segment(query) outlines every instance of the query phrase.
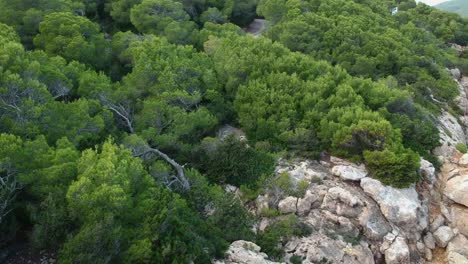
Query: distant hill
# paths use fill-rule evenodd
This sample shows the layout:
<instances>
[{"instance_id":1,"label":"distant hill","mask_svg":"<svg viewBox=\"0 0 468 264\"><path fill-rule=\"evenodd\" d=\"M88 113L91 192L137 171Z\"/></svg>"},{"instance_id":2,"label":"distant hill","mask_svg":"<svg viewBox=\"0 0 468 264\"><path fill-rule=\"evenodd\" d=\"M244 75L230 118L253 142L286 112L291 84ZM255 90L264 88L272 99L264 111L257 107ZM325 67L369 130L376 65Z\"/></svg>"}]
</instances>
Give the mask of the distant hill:
<instances>
[{"instance_id":1,"label":"distant hill","mask_svg":"<svg viewBox=\"0 0 468 264\"><path fill-rule=\"evenodd\" d=\"M439 4L435 6L437 8L445 11L454 12L459 14L464 17L468 18L468 1L466 0L453 0Z\"/></svg>"}]
</instances>

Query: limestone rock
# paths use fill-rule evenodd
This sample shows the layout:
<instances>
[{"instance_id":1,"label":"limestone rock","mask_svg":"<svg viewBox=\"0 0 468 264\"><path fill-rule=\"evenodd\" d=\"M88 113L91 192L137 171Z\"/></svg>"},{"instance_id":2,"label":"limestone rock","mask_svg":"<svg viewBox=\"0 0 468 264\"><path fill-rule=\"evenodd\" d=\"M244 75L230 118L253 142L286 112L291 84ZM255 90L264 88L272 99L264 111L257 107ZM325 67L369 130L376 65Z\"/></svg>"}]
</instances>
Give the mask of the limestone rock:
<instances>
[{"instance_id":1,"label":"limestone rock","mask_svg":"<svg viewBox=\"0 0 468 264\"><path fill-rule=\"evenodd\" d=\"M467 207L468 207L468 174L461 174L463 175L458 175L453 177L447 181L445 191L445 195L455 202L463 205Z\"/></svg>"},{"instance_id":2,"label":"limestone rock","mask_svg":"<svg viewBox=\"0 0 468 264\"><path fill-rule=\"evenodd\" d=\"M434 238L437 245L438 246L444 248L445 248L450 241L454 236L454 234L451 228L447 226L440 226L434 233Z\"/></svg>"},{"instance_id":3,"label":"limestone rock","mask_svg":"<svg viewBox=\"0 0 468 264\"><path fill-rule=\"evenodd\" d=\"M300 198L297 203L297 212L299 216L304 216L309 213L309 212L311 209L314 202L318 200L318 194L314 194L312 191L308 190L307 189L306 193L303 198Z\"/></svg>"},{"instance_id":4,"label":"limestone rock","mask_svg":"<svg viewBox=\"0 0 468 264\"><path fill-rule=\"evenodd\" d=\"M448 263L451 264L468 264L468 239L464 236L459 234L453 239L449 243L447 247Z\"/></svg>"},{"instance_id":5,"label":"limestone rock","mask_svg":"<svg viewBox=\"0 0 468 264\"><path fill-rule=\"evenodd\" d=\"M364 204L357 196L350 191L339 187L331 187L328 191L324 198L321 208L326 209L338 215L350 217L357 217L360 213Z\"/></svg>"},{"instance_id":6,"label":"limestone rock","mask_svg":"<svg viewBox=\"0 0 468 264\"><path fill-rule=\"evenodd\" d=\"M321 263L321 261L328 260L328 263L364 264L371 264L375 263L374 260L373 255L368 246L365 242L361 242L360 244L352 246L352 245L340 240L334 240L325 235L319 233L315 233L308 237L298 238L288 242L285 248L288 253L286 259L293 255L303 257L303 263Z\"/></svg>"},{"instance_id":7,"label":"limestone rock","mask_svg":"<svg viewBox=\"0 0 468 264\"><path fill-rule=\"evenodd\" d=\"M337 165L332 168L332 174L341 178L344 180L358 181L367 176L368 173L364 165L362 165L358 166L354 164L349 164L351 165Z\"/></svg>"},{"instance_id":8,"label":"limestone rock","mask_svg":"<svg viewBox=\"0 0 468 264\"><path fill-rule=\"evenodd\" d=\"M289 196L279 202L278 207L279 211L284 214L292 213L296 213L297 209L297 206L298 198L290 196Z\"/></svg>"},{"instance_id":9,"label":"limestone rock","mask_svg":"<svg viewBox=\"0 0 468 264\"><path fill-rule=\"evenodd\" d=\"M380 210L377 205L373 204L367 204L362 213L359 219L360 224L363 228L363 232L366 238L377 241L382 239L387 233L391 231L391 228L389 224L382 214Z\"/></svg>"},{"instance_id":10,"label":"limestone rock","mask_svg":"<svg viewBox=\"0 0 468 264\"><path fill-rule=\"evenodd\" d=\"M292 181L296 184L301 181L312 182L315 180L323 180L327 175L327 173L318 162L312 161L303 161L289 162L284 160L280 160L279 165L276 167L275 172L277 174L288 173Z\"/></svg>"},{"instance_id":11,"label":"limestone rock","mask_svg":"<svg viewBox=\"0 0 468 264\"><path fill-rule=\"evenodd\" d=\"M435 168L432 163L424 159L421 159L420 164L420 170L421 174L428 182L433 183L435 182L436 178L435 172Z\"/></svg>"},{"instance_id":12,"label":"limestone rock","mask_svg":"<svg viewBox=\"0 0 468 264\"><path fill-rule=\"evenodd\" d=\"M452 209L452 213L453 223L460 233L468 237L468 208L460 206L453 206Z\"/></svg>"},{"instance_id":13,"label":"limestone rock","mask_svg":"<svg viewBox=\"0 0 468 264\"><path fill-rule=\"evenodd\" d=\"M431 234L430 232L426 234L423 239L424 240L424 244L427 248L432 249L436 248L435 247L435 240L432 234L432 232Z\"/></svg>"},{"instance_id":14,"label":"limestone rock","mask_svg":"<svg viewBox=\"0 0 468 264\"><path fill-rule=\"evenodd\" d=\"M404 238L400 237L397 237L393 243L391 245L385 252L385 263L388 264L409 264L410 262L410 253L409 248Z\"/></svg>"},{"instance_id":15,"label":"limestone rock","mask_svg":"<svg viewBox=\"0 0 468 264\"><path fill-rule=\"evenodd\" d=\"M445 220L443 216L442 215L438 215L432 222L430 226L430 230L433 232L437 230L438 228L444 224Z\"/></svg>"},{"instance_id":16,"label":"limestone rock","mask_svg":"<svg viewBox=\"0 0 468 264\"><path fill-rule=\"evenodd\" d=\"M261 248L257 245L251 242L240 240L232 243L229 248L225 254L225 258L224 263L227 264L271 264L278 263L267 260L268 256L264 253L260 252Z\"/></svg>"},{"instance_id":17,"label":"limestone rock","mask_svg":"<svg viewBox=\"0 0 468 264\"><path fill-rule=\"evenodd\" d=\"M460 69L456 68L452 69L450 69L450 73L451 73L453 78L457 80L460 80L462 76Z\"/></svg>"},{"instance_id":18,"label":"limestone rock","mask_svg":"<svg viewBox=\"0 0 468 264\"><path fill-rule=\"evenodd\" d=\"M259 214L264 210L269 208L269 198L268 194L264 195L259 195L255 201L257 212L257 214Z\"/></svg>"},{"instance_id":19,"label":"limestone rock","mask_svg":"<svg viewBox=\"0 0 468 264\"><path fill-rule=\"evenodd\" d=\"M466 143L466 136L463 128L458 122L456 118L448 112L444 111L438 118L439 123L438 128L440 132L440 139L441 145L434 150L434 154L437 156L441 156L447 158L451 156L454 151L454 147L458 143Z\"/></svg>"},{"instance_id":20,"label":"limestone rock","mask_svg":"<svg viewBox=\"0 0 468 264\"><path fill-rule=\"evenodd\" d=\"M361 181L361 186L365 192L370 196L378 203L383 214L389 221L403 229L410 230L418 227L418 223L420 220L421 204L418 198L418 195L414 187L403 189L398 189L388 186L384 186L380 181L369 178L363 178Z\"/></svg>"},{"instance_id":21,"label":"limestone rock","mask_svg":"<svg viewBox=\"0 0 468 264\"><path fill-rule=\"evenodd\" d=\"M462 166L468 166L468 154L465 154L459 159L458 164Z\"/></svg>"}]
</instances>

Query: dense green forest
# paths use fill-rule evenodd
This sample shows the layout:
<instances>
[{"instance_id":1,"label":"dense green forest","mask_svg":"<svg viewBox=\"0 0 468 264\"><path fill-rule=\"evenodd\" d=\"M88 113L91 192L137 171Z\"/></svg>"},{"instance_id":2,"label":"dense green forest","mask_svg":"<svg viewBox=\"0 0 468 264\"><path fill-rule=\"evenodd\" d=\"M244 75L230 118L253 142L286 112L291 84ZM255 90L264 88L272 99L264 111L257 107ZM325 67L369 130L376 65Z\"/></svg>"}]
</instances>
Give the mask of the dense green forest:
<instances>
[{"instance_id":1,"label":"dense green forest","mask_svg":"<svg viewBox=\"0 0 468 264\"><path fill-rule=\"evenodd\" d=\"M436 162L430 151L440 144L436 121L441 109L454 113L461 111L451 102L458 94L458 86L446 68L457 67L468 74L468 60L450 49L450 43L468 45L468 19L408 0L100 0L0 0L0 248L12 243L19 234L25 234L33 248L57 251L61 263L209 263L210 259L221 257L230 242L240 239L259 241L272 238L264 234L254 234L251 229L255 219L242 205L261 192L270 180L278 157L301 157L315 159L326 153L365 163L376 178L394 187L405 187L419 180L418 170L420 157ZM254 38L241 30L257 17L266 18L268 28L262 37ZM247 141L232 136L222 139L215 135L227 123L246 132ZM225 183L240 187L246 195L241 202L222 190ZM397 4L400 10L395 16L389 11Z\"/></svg>"},{"instance_id":2,"label":"dense green forest","mask_svg":"<svg viewBox=\"0 0 468 264\"><path fill-rule=\"evenodd\" d=\"M468 2L463 0L452 0L436 5L435 7L441 10L457 13L463 17L468 17Z\"/></svg>"}]
</instances>

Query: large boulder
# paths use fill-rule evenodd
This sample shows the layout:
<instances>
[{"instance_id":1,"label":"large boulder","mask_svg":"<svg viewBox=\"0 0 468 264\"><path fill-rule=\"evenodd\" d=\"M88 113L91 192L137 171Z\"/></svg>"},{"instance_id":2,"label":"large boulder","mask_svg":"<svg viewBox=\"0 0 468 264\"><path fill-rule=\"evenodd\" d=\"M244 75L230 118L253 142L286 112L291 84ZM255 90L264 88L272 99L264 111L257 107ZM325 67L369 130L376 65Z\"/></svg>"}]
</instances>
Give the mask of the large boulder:
<instances>
[{"instance_id":1,"label":"large boulder","mask_svg":"<svg viewBox=\"0 0 468 264\"><path fill-rule=\"evenodd\" d=\"M397 237L391 245L385 252L385 263L388 264L409 264L410 262L410 251L408 246L404 238L400 237Z\"/></svg>"},{"instance_id":2,"label":"large boulder","mask_svg":"<svg viewBox=\"0 0 468 264\"><path fill-rule=\"evenodd\" d=\"M352 245L341 240L335 240L323 234L315 233L308 237L298 238L289 241L284 248L287 253L286 259L291 256L295 255L303 258L303 263L335 263L358 264L375 264L372 252L371 252L367 243L361 241L361 243L357 245Z\"/></svg>"},{"instance_id":3,"label":"large boulder","mask_svg":"<svg viewBox=\"0 0 468 264\"><path fill-rule=\"evenodd\" d=\"M451 228L447 226L441 226L434 232L434 236L437 246L444 248L447 246L450 241L454 236L455 235Z\"/></svg>"},{"instance_id":4,"label":"large boulder","mask_svg":"<svg viewBox=\"0 0 468 264\"><path fill-rule=\"evenodd\" d=\"M227 251L226 251L224 260L214 262L214 263L237 264L273 264L278 262L274 262L267 260L268 256L260 251L262 249L257 245L248 241L239 240L232 243Z\"/></svg>"},{"instance_id":5,"label":"large boulder","mask_svg":"<svg viewBox=\"0 0 468 264\"><path fill-rule=\"evenodd\" d=\"M319 200L319 194L315 193L310 190L307 190L306 193L303 198L300 198L297 203L297 212L299 216L303 216L307 215L310 211L315 202Z\"/></svg>"},{"instance_id":6,"label":"large boulder","mask_svg":"<svg viewBox=\"0 0 468 264\"><path fill-rule=\"evenodd\" d=\"M297 209L298 198L290 196L289 196L279 202L278 207L279 211L284 214L295 213L296 213Z\"/></svg>"},{"instance_id":7,"label":"large boulder","mask_svg":"<svg viewBox=\"0 0 468 264\"><path fill-rule=\"evenodd\" d=\"M468 208L462 206L458 206L454 205L456 206L452 206L452 217L454 226L458 229L460 233L468 237Z\"/></svg>"},{"instance_id":8,"label":"large boulder","mask_svg":"<svg viewBox=\"0 0 468 264\"><path fill-rule=\"evenodd\" d=\"M332 174L339 177L344 180L358 181L367 176L368 173L364 165L362 165L358 166L354 164L350 164L348 165L337 165L332 168Z\"/></svg>"},{"instance_id":9,"label":"large boulder","mask_svg":"<svg viewBox=\"0 0 468 264\"><path fill-rule=\"evenodd\" d=\"M457 235L451 242L450 241L447 247L447 255L448 263L451 264L468 264L468 240L465 236L461 235Z\"/></svg>"},{"instance_id":10,"label":"large boulder","mask_svg":"<svg viewBox=\"0 0 468 264\"><path fill-rule=\"evenodd\" d=\"M468 207L468 173L464 172L466 173L461 173L449 179L446 184L445 191L445 195L455 202L463 205L467 207Z\"/></svg>"},{"instance_id":11,"label":"large boulder","mask_svg":"<svg viewBox=\"0 0 468 264\"><path fill-rule=\"evenodd\" d=\"M372 197L378 204L384 216L392 223L403 229L415 231L414 228L421 229L420 221L426 221L424 216L420 216L422 211L420 199L419 201L418 194L414 187L402 189L398 189L388 186L384 186L380 181L369 178L363 178L360 184L365 193Z\"/></svg>"},{"instance_id":12,"label":"large boulder","mask_svg":"<svg viewBox=\"0 0 468 264\"><path fill-rule=\"evenodd\" d=\"M430 232L426 234L423 239L425 247L429 248L430 249L435 249L435 240L433 235Z\"/></svg>"},{"instance_id":13,"label":"large boulder","mask_svg":"<svg viewBox=\"0 0 468 264\"><path fill-rule=\"evenodd\" d=\"M324 198L321 208L325 209L338 215L349 217L357 217L361 213L362 207L364 204L357 195L356 195L349 190L344 189L340 187L331 187L328 191Z\"/></svg>"}]
</instances>

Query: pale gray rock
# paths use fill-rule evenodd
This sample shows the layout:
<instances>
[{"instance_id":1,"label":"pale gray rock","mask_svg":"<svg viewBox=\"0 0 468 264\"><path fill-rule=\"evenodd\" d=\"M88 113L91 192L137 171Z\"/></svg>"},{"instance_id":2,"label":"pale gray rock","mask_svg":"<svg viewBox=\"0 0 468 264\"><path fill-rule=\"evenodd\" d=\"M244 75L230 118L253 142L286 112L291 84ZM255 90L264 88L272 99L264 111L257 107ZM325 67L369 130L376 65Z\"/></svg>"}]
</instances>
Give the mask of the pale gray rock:
<instances>
[{"instance_id":1,"label":"pale gray rock","mask_svg":"<svg viewBox=\"0 0 468 264\"><path fill-rule=\"evenodd\" d=\"M454 236L454 234L451 228L447 226L440 226L434 233L434 238L437 245L438 246L444 248L447 246L450 241Z\"/></svg>"},{"instance_id":2,"label":"pale gray rock","mask_svg":"<svg viewBox=\"0 0 468 264\"><path fill-rule=\"evenodd\" d=\"M462 76L460 69L456 68L452 69L450 69L450 73L451 73L453 78L457 80L460 80Z\"/></svg>"},{"instance_id":3,"label":"pale gray rock","mask_svg":"<svg viewBox=\"0 0 468 264\"><path fill-rule=\"evenodd\" d=\"M332 174L339 177L344 180L358 181L367 176L368 173L364 165L360 165L360 166L353 164L349 164L351 165L337 165L332 168Z\"/></svg>"},{"instance_id":4,"label":"pale gray rock","mask_svg":"<svg viewBox=\"0 0 468 264\"><path fill-rule=\"evenodd\" d=\"M468 239L464 236L460 234L454 238L450 241L447 247L448 263L453 264L468 263Z\"/></svg>"},{"instance_id":5,"label":"pale gray rock","mask_svg":"<svg viewBox=\"0 0 468 264\"><path fill-rule=\"evenodd\" d=\"M461 155L463 156L459 159L458 164L462 166L468 166L468 154L463 154L465 155Z\"/></svg>"},{"instance_id":6,"label":"pale gray rock","mask_svg":"<svg viewBox=\"0 0 468 264\"><path fill-rule=\"evenodd\" d=\"M452 211L453 225L458 229L460 233L468 237L468 208L461 206L452 206Z\"/></svg>"},{"instance_id":7,"label":"pale gray rock","mask_svg":"<svg viewBox=\"0 0 468 264\"><path fill-rule=\"evenodd\" d=\"M400 237L397 237L393 243L391 245L385 252L385 263L388 264L409 264L410 262L410 251L408 246L404 238Z\"/></svg>"},{"instance_id":8,"label":"pale gray rock","mask_svg":"<svg viewBox=\"0 0 468 264\"><path fill-rule=\"evenodd\" d=\"M319 233L315 233L308 237L297 238L287 243L285 248L287 253L286 259L293 255L304 257L303 263L320 263L321 261L328 260L328 263L353 264L375 264L372 252L370 250L368 245L364 242L354 246L341 240L335 240L325 235Z\"/></svg>"},{"instance_id":9,"label":"pale gray rock","mask_svg":"<svg viewBox=\"0 0 468 264\"><path fill-rule=\"evenodd\" d=\"M297 209L297 206L298 198L290 196L289 196L279 202L278 207L279 211L284 214L295 213L296 213Z\"/></svg>"},{"instance_id":10,"label":"pale gray rock","mask_svg":"<svg viewBox=\"0 0 468 264\"><path fill-rule=\"evenodd\" d=\"M448 263L451 264L468 264L468 239L464 236L460 234L450 241L447 247L447 255Z\"/></svg>"},{"instance_id":11,"label":"pale gray rock","mask_svg":"<svg viewBox=\"0 0 468 264\"><path fill-rule=\"evenodd\" d=\"M423 177L430 183L432 184L435 182L436 178L435 172L435 168L432 163L424 159L421 159L420 164L420 172Z\"/></svg>"},{"instance_id":12,"label":"pale gray rock","mask_svg":"<svg viewBox=\"0 0 468 264\"><path fill-rule=\"evenodd\" d=\"M384 186L380 181L366 177L362 179L360 184L366 194L372 197L378 204L383 214L387 220L403 229L410 230L415 228L419 228L421 205L418 195L414 187L402 189L398 189L388 186Z\"/></svg>"},{"instance_id":13,"label":"pale gray rock","mask_svg":"<svg viewBox=\"0 0 468 264\"><path fill-rule=\"evenodd\" d=\"M323 180L327 175L325 169L318 163L314 161L304 160L306 161L299 161L291 162L284 160L280 160L279 165L276 167L275 172L278 175L283 173L287 173L290 177L293 183L296 184L301 181L305 181L310 183L317 180Z\"/></svg>"},{"instance_id":14,"label":"pale gray rock","mask_svg":"<svg viewBox=\"0 0 468 264\"><path fill-rule=\"evenodd\" d=\"M436 245L435 244L435 240L432 234L433 233L428 232L424 237L423 239L424 243L425 246L430 249L434 249Z\"/></svg>"},{"instance_id":15,"label":"pale gray rock","mask_svg":"<svg viewBox=\"0 0 468 264\"><path fill-rule=\"evenodd\" d=\"M350 217L358 217L362 210L363 203L358 196L354 195L351 191L344 189L340 187L331 187L328 191L324 198L321 208L325 209L338 215Z\"/></svg>"},{"instance_id":16,"label":"pale gray rock","mask_svg":"<svg viewBox=\"0 0 468 264\"><path fill-rule=\"evenodd\" d=\"M264 210L269 209L269 198L268 194L264 194L266 195L259 195L255 201L256 206L257 214L259 214Z\"/></svg>"},{"instance_id":17,"label":"pale gray rock","mask_svg":"<svg viewBox=\"0 0 468 264\"><path fill-rule=\"evenodd\" d=\"M445 219L442 215L438 215L433 221L430 226L430 230L433 232L435 231L441 226L445 223Z\"/></svg>"},{"instance_id":18,"label":"pale gray rock","mask_svg":"<svg viewBox=\"0 0 468 264\"><path fill-rule=\"evenodd\" d=\"M463 175L458 174L447 181L445 189L445 195L455 202L463 205L467 207L468 207L468 174L461 174Z\"/></svg>"},{"instance_id":19,"label":"pale gray rock","mask_svg":"<svg viewBox=\"0 0 468 264\"><path fill-rule=\"evenodd\" d=\"M261 252L261 248L257 245L251 242L247 241L240 240L232 243L228 249L225 254L225 259L217 263L234 264L274 264L278 262L273 262L268 260L268 256L264 253Z\"/></svg>"},{"instance_id":20,"label":"pale gray rock","mask_svg":"<svg viewBox=\"0 0 468 264\"><path fill-rule=\"evenodd\" d=\"M318 199L318 195L309 190L307 190L306 193L303 198L300 198L297 203L297 212L299 216L303 216L307 215L310 211L312 207L312 206Z\"/></svg>"},{"instance_id":21,"label":"pale gray rock","mask_svg":"<svg viewBox=\"0 0 468 264\"><path fill-rule=\"evenodd\" d=\"M369 203L363 210L359 218L359 222L363 229L363 233L368 239L376 241L381 240L387 233L391 231L391 228L387 220L383 216L377 205Z\"/></svg>"}]
</instances>

